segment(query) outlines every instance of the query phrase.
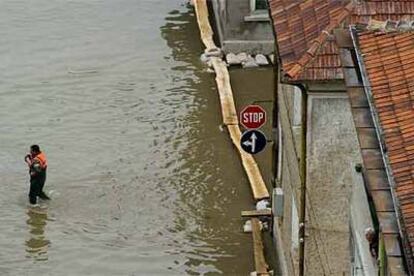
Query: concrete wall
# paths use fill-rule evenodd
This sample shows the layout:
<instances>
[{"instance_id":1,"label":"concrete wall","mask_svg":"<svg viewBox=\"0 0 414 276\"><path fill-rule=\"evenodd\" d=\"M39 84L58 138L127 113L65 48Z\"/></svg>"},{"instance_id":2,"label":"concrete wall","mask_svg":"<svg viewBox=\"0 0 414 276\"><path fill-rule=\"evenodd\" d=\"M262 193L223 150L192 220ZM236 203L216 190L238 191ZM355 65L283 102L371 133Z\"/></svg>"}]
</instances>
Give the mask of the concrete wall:
<instances>
[{"instance_id":1,"label":"concrete wall","mask_svg":"<svg viewBox=\"0 0 414 276\"><path fill-rule=\"evenodd\" d=\"M365 204L354 205L352 210L362 210L363 215L351 217L351 210L351 198L353 187L363 187L362 179L355 176L354 166L361 161L359 147L348 100L345 93L336 87L331 89L326 85L309 92L308 103L307 170L307 221L305 249L305 255L306 275L349 275L351 271L351 253L350 242L352 233L351 226L356 225L358 235L357 246L364 249L367 244L361 244L361 229L367 225L361 222L370 217ZM288 271L288 275L297 275L298 269L298 254L292 230L296 226L292 217L294 207L299 215L300 197L300 177L299 173L300 143L300 126L295 125L295 111L300 112L293 88L286 85L280 85L278 96L280 119L282 130L282 171L279 182L284 192L284 215L278 224ZM358 201L362 201L367 199L359 198Z\"/></svg>"},{"instance_id":2,"label":"concrete wall","mask_svg":"<svg viewBox=\"0 0 414 276\"><path fill-rule=\"evenodd\" d=\"M258 15L251 12L251 0L211 0L212 6L214 11L216 30L215 30L219 37L221 46L225 53L231 52L235 53L244 52L255 54L261 53L264 54L270 54L274 52L274 38L270 20L266 11L263 15Z\"/></svg>"},{"instance_id":3,"label":"concrete wall","mask_svg":"<svg viewBox=\"0 0 414 276\"><path fill-rule=\"evenodd\" d=\"M299 213L300 184L299 163L298 156L299 152L296 147L295 142L295 136L292 130L292 124L294 100L294 90L293 86L283 85L279 85L278 101L279 105L279 114L280 126L282 130L282 138L279 142L282 151L281 160L281 174L278 180L279 185L282 187L284 194L284 204L283 217L277 221L280 222L275 227L280 227L280 240L282 241L283 255L285 260L287 275L297 275L298 269L298 249L294 247L292 241L295 237L292 233L292 208L296 208L298 215ZM292 206L292 197L294 197L296 206Z\"/></svg>"},{"instance_id":4,"label":"concrete wall","mask_svg":"<svg viewBox=\"0 0 414 276\"><path fill-rule=\"evenodd\" d=\"M369 244L365 237L365 230L369 227L373 228L373 224L368 203L367 194L364 186L362 174L354 171L353 176L353 184L351 196L351 220L352 242L353 247L352 266L352 271L354 275L363 276L378 275L377 267L375 261L372 257L369 250Z\"/></svg>"},{"instance_id":5,"label":"concrete wall","mask_svg":"<svg viewBox=\"0 0 414 276\"><path fill-rule=\"evenodd\" d=\"M350 236L350 202L353 183L354 166L361 161L359 147L348 100L346 94L335 94L327 95L310 94L309 99L308 113L307 160L308 169L307 174L307 201L309 222L307 226L307 233L309 237L306 241L305 254L308 275L348 275L350 271L351 255L349 246Z\"/></svg>"}]
</instances>

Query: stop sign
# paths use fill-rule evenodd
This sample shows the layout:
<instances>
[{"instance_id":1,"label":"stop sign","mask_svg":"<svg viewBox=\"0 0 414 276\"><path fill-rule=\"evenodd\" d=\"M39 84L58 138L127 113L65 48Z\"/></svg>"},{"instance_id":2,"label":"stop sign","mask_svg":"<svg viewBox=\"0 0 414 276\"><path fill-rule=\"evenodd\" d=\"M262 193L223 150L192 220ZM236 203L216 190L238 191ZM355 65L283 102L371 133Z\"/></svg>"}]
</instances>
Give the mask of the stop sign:
<instances>
[{"instance_id":1,"label":"stop sign","mask_svg":"<svg viewBox=\"0 0 414 276\"><path fill-rule=\"evenodd\" d=\"M254 129L262 127L265 124L266 120L266 112L261 106L257 105L250 105L246 107L240 112L240 121L243 126L248 129Z\"/></svg>"}]
</instances>

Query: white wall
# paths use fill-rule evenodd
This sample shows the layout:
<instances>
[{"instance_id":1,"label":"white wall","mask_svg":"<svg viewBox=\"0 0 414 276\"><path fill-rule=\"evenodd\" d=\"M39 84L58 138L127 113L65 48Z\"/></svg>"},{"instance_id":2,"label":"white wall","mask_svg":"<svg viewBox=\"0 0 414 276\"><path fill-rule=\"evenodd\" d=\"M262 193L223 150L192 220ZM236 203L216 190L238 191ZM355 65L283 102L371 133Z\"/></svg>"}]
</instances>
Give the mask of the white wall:
<instances>
[{"instance_id":1,"label":"white wall","mask_svg":"<svg viewBox=\"0 0 414 276\"><path fill-rule=\"evenodd\" d=\"M365 229L369 227L373 227L366 193L363 181L362 175L353 170L353 186L351 200L351 226L354 249L354 257L355 261L353 267L354 275L365 275L363 276L377 275L377 268L374 264L375 260L371 257L368 243L365 237Z\"/></svg>"},{"instance_id":2,"label":"white wall","mask_svg":"<svg viewBox=\"0 0 414 276\"><path fill-rule=\"evenodd\" d=\"M311 93L308 98L307 164L307 212L308 222L305 230L309 236L306 240L305 246L306 266L307 275L350 275L351 254L350 241L351 236L350 225L350 206L352 190L354 179L353 174L355 165L362 162L359 150L359 146L347 95L339 92L333 93L322 92L324 93Z\"/></svg>"}]
</instances>

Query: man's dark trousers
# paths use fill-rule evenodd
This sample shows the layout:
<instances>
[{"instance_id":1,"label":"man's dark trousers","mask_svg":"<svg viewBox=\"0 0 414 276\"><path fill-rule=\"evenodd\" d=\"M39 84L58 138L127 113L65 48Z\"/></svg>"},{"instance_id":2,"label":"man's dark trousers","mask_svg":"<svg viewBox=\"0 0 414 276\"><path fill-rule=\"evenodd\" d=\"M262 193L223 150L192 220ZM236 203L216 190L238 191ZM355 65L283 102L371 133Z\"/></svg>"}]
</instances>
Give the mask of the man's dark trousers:
<instances>
[{"instance_id":1,"label":"man's dark trousers","mask_svg":"<svg viewBox=\"0 0 414 276\"><path fill-rule=\"evenodd\" d=\"M46 171L38 173L34 176L31 176L30 181L30 183L29 200L31 204L36 204L37 202L37 197L39 197L42 199L49 199L49 197L43 192L43 188L46 180Z\"/></svg>"}]
</instances>

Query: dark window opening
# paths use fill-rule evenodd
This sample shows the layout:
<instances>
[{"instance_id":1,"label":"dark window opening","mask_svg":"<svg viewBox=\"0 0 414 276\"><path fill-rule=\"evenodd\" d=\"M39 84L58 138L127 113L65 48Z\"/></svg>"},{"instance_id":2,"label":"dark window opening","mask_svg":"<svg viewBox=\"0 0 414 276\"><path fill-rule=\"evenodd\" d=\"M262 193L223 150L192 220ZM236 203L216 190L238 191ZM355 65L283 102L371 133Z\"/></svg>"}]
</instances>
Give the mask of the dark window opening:
<instances>
[{"instance_id":1,"label":"dark window opening","mask_svg":"<svg viewBox=\"0 0 414 276\"><path fill-rule=\"evenodd\" d=\"M255 10L266 10L268 9L268 5L267 0L256 0L255 3Z\"/></svg>"}]
</instances>

